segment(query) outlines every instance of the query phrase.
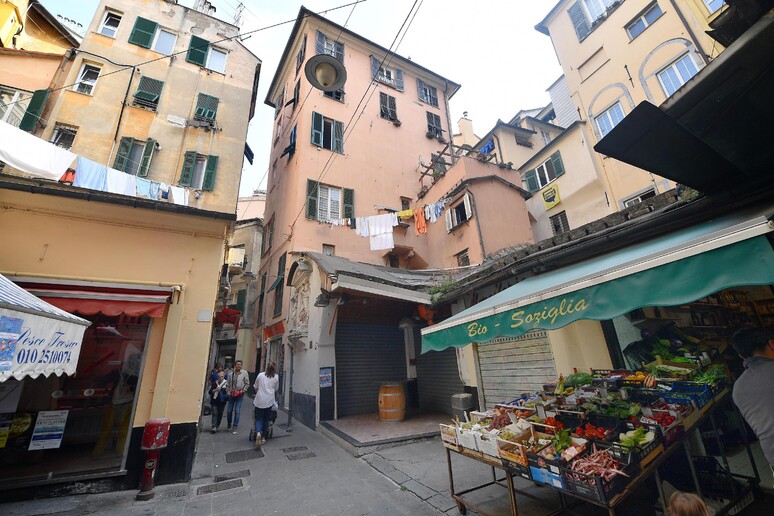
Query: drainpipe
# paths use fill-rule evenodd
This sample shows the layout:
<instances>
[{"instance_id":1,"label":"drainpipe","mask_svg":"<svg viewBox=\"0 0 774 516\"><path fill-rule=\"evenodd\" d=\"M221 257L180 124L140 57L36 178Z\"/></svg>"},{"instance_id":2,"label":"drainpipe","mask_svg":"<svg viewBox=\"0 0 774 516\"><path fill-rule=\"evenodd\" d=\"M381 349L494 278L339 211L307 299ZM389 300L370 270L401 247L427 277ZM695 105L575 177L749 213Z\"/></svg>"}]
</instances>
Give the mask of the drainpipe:
<instances>
[{"instance_id":1,"label":"drainpipe","mask_svg":"<svg viewBox=\"0 0 774 516\"><path fill-rule=\"evenodd\" d=\"M289 342L290 357L289 374L288 387L289 385L289 395L287 419L286 432L293 432L292 423L293 401L293 386L294 356L294 352L293 345Z\"/></svg>"},{"instance_id":2,"label":"drainpipe","mask_svg":"<svg viewBox=\"0 0 774 516\"><path fill-rule=\"evenodd\" d=\"M454 152L453 145L452 127L451 122L449 106L448 89L448 80L445 81L444 97L445 111L447 122L447 126L449 129L449 147L451 158L451 164L452 166L456 163L457 159L456 153Z\"/></svg>"},{"instance_id":3,"label":"drainpipe","mask_svg":"<svg viewBox=\"0 0 774 516\"><path fill-rule=\"evenodd\" d=\"M121 108L118 121L116 125L113 141L107 161L107 163L110 163L116 145L122 119L127 102L132 82L137 66L127 64L117 63L101 55L78 49L74 49L76 53L81 53L100 58L116 66L127 68L132 68L132 73L128 82Z\"/></svg>"},{"instance_id":4,"label":"drainpipe","mask_svg":"<svg viewBox=\"0 0 774 516\"><path fill-rule=\"evenodd\" d=\"M469 189L466 189L466 194L470 196L471 200L471 207L474 212L473 214L478 232L479 241L482 253L483 260L486 258L486 254L485 249L481 227L480 221L478 218L477 208L474 195Z\"/></svg>"},{"instance_id":5,"label":"drainpipe","mask_svg":"<svg viewBox=\"0 0 774 516\"><path fill-rule=\"evenodd\" d=\"M692 41L700 55L705 65L709 64L709 59L706 53L700 44L696 36L693 31L690 27L685 17L679 8L675 0L670 0L671 4L681 21L689 35Z\"/></svg>"}]
</instances>

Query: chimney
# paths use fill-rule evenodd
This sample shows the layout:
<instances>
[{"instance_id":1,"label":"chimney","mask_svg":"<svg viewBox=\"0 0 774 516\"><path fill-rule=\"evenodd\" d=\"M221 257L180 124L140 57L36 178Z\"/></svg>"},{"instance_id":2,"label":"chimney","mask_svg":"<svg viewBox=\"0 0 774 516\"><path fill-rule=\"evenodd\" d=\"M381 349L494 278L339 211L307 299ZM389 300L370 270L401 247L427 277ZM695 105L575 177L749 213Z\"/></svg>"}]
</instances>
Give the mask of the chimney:
<instances>
[{"instance_id":1,"label":"chimney","mask_svg":"<svg viewBox=\"0 0 774 516\"><path fill-rule=\"evenodd\" d=\"M206 0L196 0L194 4L194 10L198 11L211 16L215 16L214 15L216 11L216 7L212 5L210 1Z\"/></svg>"},{"instance_id":2,"label":"chimney","mask_svg":"<svg viewBox=\"0 0 774 516\"><path fill-rule=\"evenodd\" d=\"M458 129L460 137L461 144L475 145L478 140L474 133L473 128L472 122L467 116L468 114L466 110L458 121Z\"/></svg>"}]
</instances>

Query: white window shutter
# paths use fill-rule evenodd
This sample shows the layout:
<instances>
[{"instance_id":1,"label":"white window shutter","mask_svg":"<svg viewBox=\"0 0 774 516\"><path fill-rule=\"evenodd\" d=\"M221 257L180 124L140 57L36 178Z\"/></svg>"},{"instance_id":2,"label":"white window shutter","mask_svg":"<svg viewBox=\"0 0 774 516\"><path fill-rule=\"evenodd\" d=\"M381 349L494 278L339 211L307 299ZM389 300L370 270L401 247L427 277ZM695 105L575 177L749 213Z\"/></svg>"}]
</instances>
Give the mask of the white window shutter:
<instances>
[{"instance_id":1,"label":"white window shutter","mask_svg":"<svg viewBox=\"0 0 774 516\"><path fill-rule=\"evenodd\" d=\"M471 219L472 217L472 213L471 202L469 193L465 193L463 200L467 219Z\"/></svg>"},{"instance_id":2,"label":"white window shutter","mask_svg":"<svg viewBox=\"0 0 774 516\"><path fill-rule=\"evenodd\" d=\"M329 220L329 188L320 184L319 189L318 199L319 197L318 206L318 220L322 220L325 221Z\"/></svg>"},{"instance_id":3,"label":"white window shutter","mask_svg":"<svg viewBox=\"0 0 774 516\"><path fill-rule=\"evenodd\" d=\"M445 216L446 227L447 233L451 233L450 232L453 227L452 212L454 211L451 209L447 209Z\"/></svg>"}]
</instances>

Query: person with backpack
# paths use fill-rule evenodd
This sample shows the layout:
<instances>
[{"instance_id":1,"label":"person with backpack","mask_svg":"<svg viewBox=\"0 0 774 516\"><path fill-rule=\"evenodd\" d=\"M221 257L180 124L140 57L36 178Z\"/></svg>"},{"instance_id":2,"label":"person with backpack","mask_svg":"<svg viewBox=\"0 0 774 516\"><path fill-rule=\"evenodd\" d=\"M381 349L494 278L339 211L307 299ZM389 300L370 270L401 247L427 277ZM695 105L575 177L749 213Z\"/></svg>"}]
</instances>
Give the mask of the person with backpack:
<instances>
[{"instance_id":1,"label":"person with backpack","mask_svg":"<svg viewBox=\"0 0 774 516\"><path fill-rule=\"evenodd\" d=\"M255 448L259 450L266 441L264 433L269 427L269 421L273 407L276 402L276 392L279 385L279 381L275 372L276 368L274 362L269 362L265 372L261 372L257 377L254 386L256 393L253 404L254 404L255 426L256 435Z\"/></svg>"}]
</instances>

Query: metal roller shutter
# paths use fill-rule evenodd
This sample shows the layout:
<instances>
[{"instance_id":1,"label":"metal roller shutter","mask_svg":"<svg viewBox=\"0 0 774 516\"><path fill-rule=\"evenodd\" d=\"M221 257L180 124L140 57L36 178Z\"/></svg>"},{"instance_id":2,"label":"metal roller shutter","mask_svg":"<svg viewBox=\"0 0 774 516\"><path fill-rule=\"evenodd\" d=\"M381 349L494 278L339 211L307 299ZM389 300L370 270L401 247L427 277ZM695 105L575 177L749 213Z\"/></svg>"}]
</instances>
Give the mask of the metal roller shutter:
<instances>
[{"instance_id":1,"label":"metal roller shutter","mask_svg":"<svg viewBox=\"0 0 774 516\"><path fill-rule=\"evenodd\" d=\"M442 351L430 351L421 355L421 338L420 329L416 327L414 337L417 374L417 386L420 410L452 414L451 403L451 395L464 392L464 387L459 375L456 352L455 348L449 348Z\"/></svg>"},{"instance_id":2,"label":"metal roller shutter","mask_svg":"<svg viewBox=\"0 0 774 516\"><path fill-rule=\"evenodd\" d=\"M556 370L549 340L545 331L532 331L518 338L497 338L490 342L478 346L480 372L486 408L492 408L495 404L512 400L522 393L540 391L545 383L553 381L557 378Z\"/></svg>"},{"instance_id":3,"label":"metal roller shutter","mask_svg":"<svg viewBox=\"0 0 774 516\"><path fill-rule=\"evenodd\" d=\"M378 394L381 383L387 381L406 381L406 370L404 332L396 325L386 325L338 323L335 348L336 366L337 417L378 412Z\"/></svg>"}]
</instances>

